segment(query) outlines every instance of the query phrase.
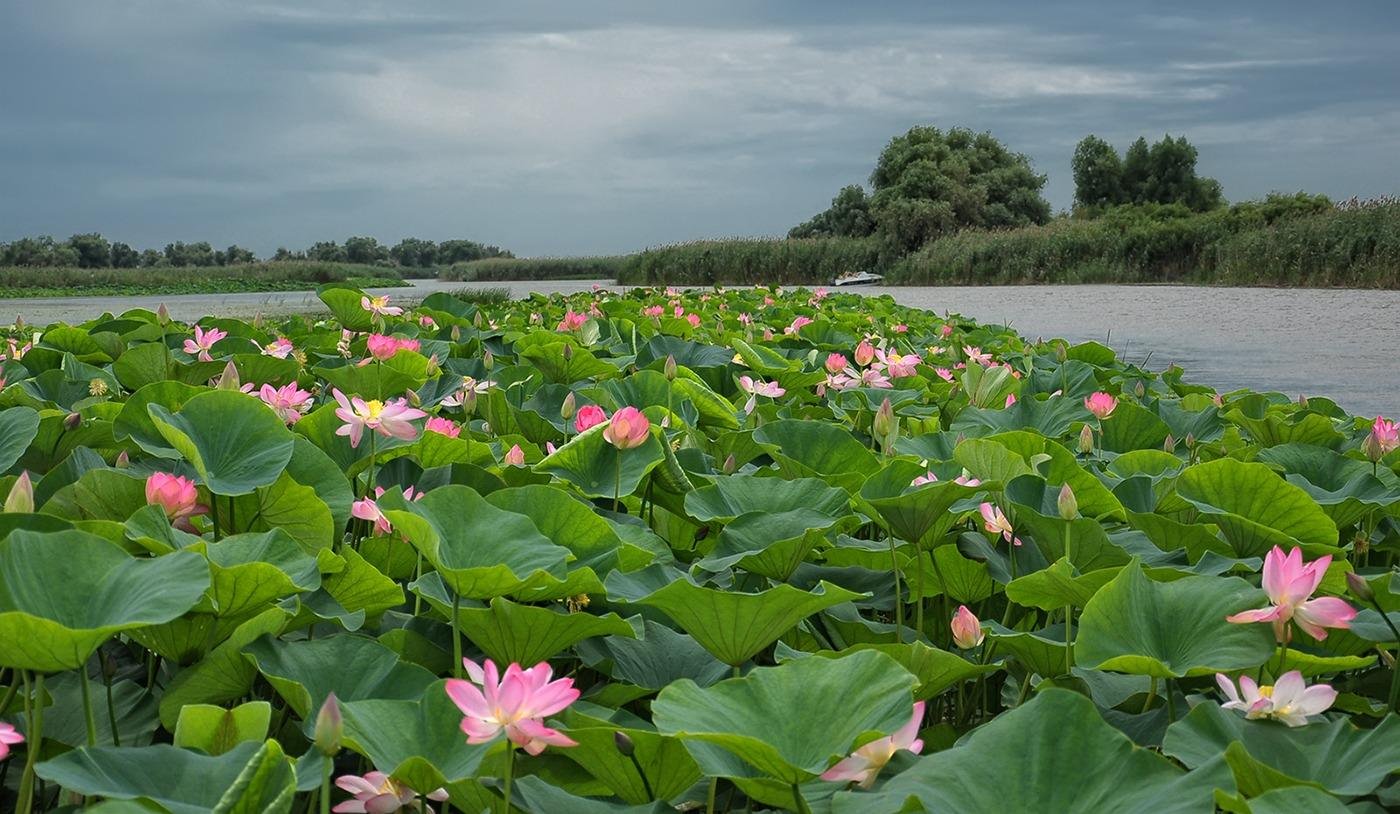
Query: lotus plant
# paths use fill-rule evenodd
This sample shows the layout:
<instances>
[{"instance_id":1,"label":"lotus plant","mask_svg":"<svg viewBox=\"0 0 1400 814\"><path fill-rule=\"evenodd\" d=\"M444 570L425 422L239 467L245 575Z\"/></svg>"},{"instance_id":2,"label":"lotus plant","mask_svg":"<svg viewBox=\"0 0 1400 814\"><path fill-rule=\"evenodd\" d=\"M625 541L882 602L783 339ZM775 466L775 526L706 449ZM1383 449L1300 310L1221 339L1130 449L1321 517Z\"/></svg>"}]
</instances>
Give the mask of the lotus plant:
<instances>
[{"instance_id":1,"label":"lotus plant","mask_svg":"<svg viewBox=\"0 0 1400 814\"><path fill-rule=\"evenodd\" d=\"M279 337L275 340L262 346L261 347L261 354L281 359L286 359L295 352L295 348L292 342L286 337Z\"/></svg>"},{"instance_id":2,"label":"lotus plant","mask_svg":"<svg viewBox=\"0 0 1400 814\"><path fill-rule=\"evenodd\" d=\"M390 299L388 295L374 296L361 296L361 308L378 317L393 316L399 316L404 312L402 307L389 305Z\"/></svg>"},{"instance_id":3,"label":"lotus plant","mask_svg":"<svg viewBox=\"0 0 1400 814\"><path fill-rule=\"evenodd\" d=\"M184 351L191 355L195 355L199 361L213 361L210 352L214 344L225 338L228 334L224 331L217 328L211 328L207 330L195 325L193 339L185 339L184 344Z\"/></svg>"},{"instance_id":4,"label":"lotus plant","mask_svg":"<svg viewBox=\"0 0 1400 814\"><path fill-rule=\"evenodd\" d=\"M953 640L958 647L965 650L969 650L980 646L985 639L985 635L978 617L964 605L960 605L953 617L950 626Z\"/></svg>"},{"instance_id":5,"label":"lotus plant","mask_svg":"<svg viewBox=\"0 0 1400 814\"><path fill-rule=\"evenodd\" d=\"M603 423L608 420L607 412L597 405L585 405L577 410L574 420L575 431L581 433L592 427Z\"/></svg>"},{"instance_id":6,"label":"lotus plant","mask_svg":"<svg viewBox=\"0 0 1400 814\"><path fill-rule=\"evenodd\" d=\"M148 504L160 506L174 527L186 531L195 531L189 518L209 513L209 507L199 504L197 488L193 481L178 475L160 472L155 472L148 477L145 484L145 496Z\"/></svg>"},{"instance_id":7,"label":"lotus plant","mask_svg":"<svg viewBox=\"0 0 1400 814\"><path fill-rule=\"evenodd\" d=\"M1117 399L1108 393L1099 391L1085 398L1084 403L1086 409L1101 421L1109 417L1117 407Z\"/></svg>"},{"instance_id":8,"label":"lotus plant","mask_svg":"<svg viewBox=\"0 0 1400 814\"><path fill-rule=\"evenodd\" d=\"M619 410L614 414L608 427L603 430L603 438L621 452L641 445L649 438L650 423L646 416L635 407L627 406Z\"/></svg>"},{"instance_id":9,"label":"lotus plant","mask_svg":"<svg viewBox=\"0 0 1400 814\"><path fill-rule=\"evenodd\" d=\"M1286 555L1279 546L1274 546L1266 555L1263 568L1262 586L1271 603L1268 607L1228 615L1227 620L1234 623L1268 622L1272 624L1276 638L1282 647L1291 639L1290 621L1296 622L1299 627L1314 638L1321 640L1327 638L1327 628L1345 629L1356 616L1356 611L1342 599L1335 597L1311 597L1325 576L1332 558L1329 554L1304 565L1301 548L1292 548Z\"/></svg>"},{"instance_id":10,"label":"lotus plant","mask_svg":"<svg viewBox=\"0 0 1400 814\"><path fill-rule=\"evenodd\" d=\"M913 713L908 723L893 733L865 744L821 774L821 779L830 782L854 783L862 788L870 788L885 765L900 751L908 751L916 755L922 751L923 743L918 737L919 726L922 721L925 705L922 700L914 704Z\"/></svg>"},{"instance_id":11,"label":"lotus plant","mask_svg":"<svg viewBox=\"0 0 1400 814\"><path fill-rule=\"evenodd\" d=\"M258 392L259 399L269 406L288 425L295 424L309 407L312 397L310 392L301 389L295 381L278 388L274 387L270 384L264 384Z\"/></svg>"},{"instance_id":12,"label":"lotus plant","mask_svg":"<svg viewBox=\"0 0 1400 814\"><path fill-rule=\"evenodd\" d=\"M741 391L748 394L749 398L746 402L743 410L745 414L751 413L755 407L757 397L762 396L775 399L784 395L787 391L775 382L764 382L746 375L740 375L738 380Z\"/></svg>"},{"instance_id":13,"label":"lotus plant","mask_svg":"<svg viewBox=\"0 0 1400 814\"><path fill-rule=\"evenodd\" d=\"M10 751L10 746L25 742L24 736L17 731L13 725L4 722L0 722L0 762L8 758Z\"/></svg>"},{"instance_id":14,"label":"lotus plant","mask_svg":"<svg viewBox=\"0 0 1400 814\"><path fill-rule=\"evenodd\" d=\"M982 502L979 507L979 511L983 519L985 531L1000 535L1004 540L1016 546L1023 544L1014 534L1013 526L999 507L987 502Z\"/></svg>"},{"instance_id":15,"label":"lotus plant","mask_svg":"<svg viewBox=\"0 0 1400 814\"><path fill-rule=\"evenodd\" d=\"M379 771L371 771L362 776L352 775L342 775L336 779L335 785L353 796L330 810L339 814L390 814L405 809L416 809L417 791ZM447 790L439 788L425 795L428 800L445 801L449 797ZM432 807L425 807L424 811L433 812Z\"/></svg>"},{"instance_id":16,"label":"lotus plant","mask_svg":"<svg viewBox=\"0 0 1400 814\"><path fill-rule=\"evenodd\" d=\"M1290 727L1304 726L1309 716L1321 714L1332 706L1339 694L1331 686L1324 684L1307 686L1300 672L1293 669L1281 675L1274 685L1260 686L1247 675L1240 675L1238 691L1227 675L1217 673L1215 680L1228 701L1220 706L1226 709L1237 709L1243 711L1248 719L1266 718L1280 721Z\"/></svg>"},{"instance_id":17,"label":"lotus plant","mask_svg":"<svg viewBox=\"0 0 1400 814\"><path fill-rule=\"evenodd\" d=\"M1362 450L1368 459L1376 464L1390 452L1400 447L1400 425L1381 417L1377 417L1372 426L1371 431L1363 441Z\"/></svg>"},{"instance_id":18,"label":"lotus plant","mask_svg":"<svg viewBox=\"0 0 1400 814\"><path fill-rule=\"evenodd\" d=\"M370 431L372 437L376 434L403 440L413 440L418 436L418 429L410 422L426 416L425 412L409 406L406 400L402 398L386 402L375 400L365 401L357 396L348 398L338 389L333 389L332 394L339 406L334 414L345 423L336 429L335 435L349 436L352 448L357 448L366 430Z\"/></svg>"}]
</instances>

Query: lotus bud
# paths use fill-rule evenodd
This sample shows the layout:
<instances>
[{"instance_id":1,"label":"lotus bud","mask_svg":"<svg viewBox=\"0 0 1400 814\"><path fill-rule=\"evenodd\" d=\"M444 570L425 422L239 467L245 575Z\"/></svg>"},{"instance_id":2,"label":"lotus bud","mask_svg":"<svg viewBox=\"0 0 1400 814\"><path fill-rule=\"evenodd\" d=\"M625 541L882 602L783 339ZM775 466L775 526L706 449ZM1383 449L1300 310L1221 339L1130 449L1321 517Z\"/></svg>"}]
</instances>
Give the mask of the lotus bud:
<instances>
[{"instance_id":1,"label":"lotus bud","mask_svg":"<svg viewBox=\"0 0 1400 814\"><path fill-rule=\"evenodd\" d=\"M1082 427L1079 437L1078 446L1078 450L1080 454L1087 455L1092 454L1094 447L1093 432L1087 424Z\"/></svg>"},{"instance_id":2,"label":"lotus bud","mask_svg":"<svg viewBox=\"0 0 1400 814\"><path fill-rule=\"evenodd\" d=\"M482 312L478 310L473 319L473 323L475 327L479 329L484 323L484 318Z\"/></svg>"},{"instance_id":3,"label":"lotus bud","mask_svg":"<svg viewBox=\"0 0 1400 814\"><path fill-rule=\"evenodd\" d=\"M1361 575L1350 571L1345 574L1345 578L1350 592L1360 600L1370 602L1374 597L1374 591L1365 579Z\"/></svg>"},{"instance_id":4,"label":"lotus bud","mask_svg":"<svg viewBox=\"0 0 1400 814\"><path fill-rule=\"evenodd\" d=\"M450 335L451 341L455 343L460 342L461 338L461 331L460 326L454 324L450 331Z\"/></svg>"},{"instance_id":5,"label":"lotus bud","mask_svg":"<svg viewBox=\"0 0 1400 814\"><path fill-rule=\"evenodd\" d=\"M1300 394L1297 401L1298 405L1302 408L1307 410L1308 404L1308 400L1304 394Z\"/></svg>"},{"instance_id":6,"label":"lotus bud","mask_svg":"<svg viewBox=\"0 0 1400 814\"><path fill-rule=\"evenodd\" d=\"M884 438L888 436L892 429L894 420L894 416L892 406L889 399L885 398L882 402L873 419L873 430L876 436L880 438Z\"/></svg>"},{"instance_id":7,"label":"lotus bud","mask_svg":"<svg viewBox=\"0 0 1400 814\"><path fill-rule=\"evenodd\" d=\"M421 397L418 392L412 389L407 389L405 395L410 405L416 408L421 406L422 402Z\"/></svg>"},{"instance_id":8,"label":"lotus bud","mask_svg":"<svg viewBox=\"0 0 1400 814\"><path fill-rule=\"evenodd\" d=\"M17 315L15 320L14 327L17 332L22 332L25 326L25 322L22 316Z\"/></svg>"},{"instance_id":9,"label":"lotus bud","mask_svg":"<svg viewBox=\"0 0 1400 814\"><path fill-rule=\"evenodd\" d=\"M157 308L156 315L158 323L163 326L168 325L171 321L171 316L166 304L162 302Z\"/></svg>"},{"instance_id":10,"label":"lotus bud","mask_svg":"<svg viewBox=\"0 0 1400 814\"><path fill-rule=\"evenodd\" d=\"M16 480L2 508L5 513L33 513L35 508L33 483L26 469Z\"/></svg>"},{"instance_id":11,"label":"lotus bud","mask_svg":"<svg viewBox=\"0 0 1400 814\"><path fill-rule=\"evenodd\" d=\"M875 357L875 349L868 340L862 340L858 345L854 353L854 357L857 364L862 367L868 366Z\"/></svg>"},{"instance_id":12,"label":"lotus bud","mask_svg":"<svg viewBox=\"0 0 1400 814\"><path fill-rule=\"evenodd\" d=\"M1188 432L1184 440L1185 445L1188 449L1192 449L1197 445L1197 441L1193 433Z\"/></svg>"},{"instance_id":13,"label":"lotus bud","mask_svg":"<svg viewBox=\"0 0 1400 814\"><path fill-rule=\"evenodd\" d=\"M567 362L571 361L574 354L573 346L567 343L563 345L562 355L566 363Z\"/></svg>"},{"instance_id":14,"label":"lotus bud","mask_svg":"<svg viewBox=\"0 0 1400 814\"><path fill-rule=\"evenodd\" d=\"M722 465L722 470L725 475L732 475L737 469L737 461L735 456L731 452L725 459Z\"/></svg>"},{"instance_id":15,"label":"lotus bud","mask_svg":"<svg viewBox=\"0 0 1400 814\"><path fill-rule=\"evenodd\" d=\"M966 650L972 649L982 644L985 637L980 621L965 605L960 605L952 620L950 627L955 644L960 648Z\"/></svg>"},{"instance_id":16,"label":"lotus bud","mask_svg":"<svg viewBox=\"0 0 1400 814\"><path fill-rule=\"evenodd\" d=\"M514 444L508 452L504 456L504 463L510 466L523 466L525 463L525 456L523 450L518 444Z\"/></svg>"},{"instance_id":17,"label":"lotus bud","mask_svg":"<svg viewBox=\"0 0 1400 814\"><path fill-rule=\"evenodd\" d=\"M122 450L115 459L114 466L117 468L126 468L130 466L130 461L128 452L126 450Z\"/></svg>"},{"instance_id":18,"label":"lotus bud","mask_svg":"<svg viewBox=\"0 0 1400 814\"><path fill-rule=\"evenodd\" d=\"M464 390L461 405L465 416L469 417L475 414L478 401L478 395L474 388L469 387Z\"/></svg>"},{"instance_id":19,"label":"lotus bud","mask_svg":"<svg viewBox=\"0 0 1400 814\"><path fill-rule=\"evenodd\" d=\"M1062 363L1067 360L1067 347L1063 342L1058 342L1054 345L1055 349L1056 360Z\"/></svg>"},{"instance_id":20,"label":"lotus bud","mask_svg":"<svg viewBox=\"0 0 1400 814\"><path fill-rule=\"evenodd\" d=\"M69 414L64 418L63 423L65 430L73 430L79 427L82 422L82 417L80 413L74 412Z\"/></svg>"},{"instance_id":21,"label":"lotus bud","mask_svg":"<svg viewBox=\"0 0 1400 814\"><path fill-rule=\"evenodd\" d=\"M494 354L488 349L483 352L482 361L484 368L489 372L494 366Z\"/></svg>"},{"instance_id":22,"label":"lotus bud","mask_svg":"<svg viewBox=\"0 0 1400 814\"><path fill-rule=\"evenodd\" d=\"M663 373L667 381L674 381L677 375L677 363L674 355L668 355L663 366Z\"/></svg>"},{"instance_id":23,"label":"lotus bud","mask_svg":"<svg viewBox=\"0 0 1400 814\"><path fill-rule=\"evenodd\" d=\"M233 362L229 361L223 371L216 389L238 391L241 386L239 374Z\"/></svg>"},{"instance_id":24,"label":"lotus bud","mask_svg":"<svg viewBox=\"0 0 1400 814\"><path fill-rule=\"evenodd\" d=\"M570 421L577 413L577 402L574 392L570 391L565 397L560 409L560 416L566 422Z\"/></svg>"},{"instance_id":25,"label":"lotus bud","mask_svg":"<svg viewBox=\"0 0 1400 814\"><path fill-rule=\"evenodd\" d=\"M1138 381L1135 385L1134 390L1135 395L1140 399L1145 395L1146 389L1142 381Z\"/></svg>"},{"instance_id":26,"label":"lotus bud","mask_svg":"<svg viewBox=\"0 0 1400 814\"><path fill-rule=\"evenodd\" d=\"M430 378L434 378L441 374L441 366L435 353L429 356L426 372L426 375Z\"/></svg>"},{"instance_id":27,"label":"lotus bud","mask_svg":"<svg viewBox=\"0 0 1400 814\"><path fill-rule=\"evenodd\" d=\"M314 731L314 747L327 757L333 757L340 751L343 732L343 718L335 692L330 692L317 714Z\"/></svg>"},{"instance_id":28,"label":"lotus bud","mask_svg":"<svg viewBox=\"0 0 1400 814\"><path fill-rule=\"evenodd\" d=\"M619 730L614 732L613 738L617 750L625 757L631 758L635 751L635 746L631 738L623 732Z\"/></svg>"},{"instance_id":29,"label":"lotus bud","mask_svg":"<svg viewBox=\"0 0 1400 814\"><path fill-rule=\"evenodd\" d=\"M1065 483L1059 493L1057 501L1057 506L1061 519L1068 521L1074 519L1078 513L1078 507L1076 498L1069 484Z\"/></svg>"},{"instance_id":30,"label":"lotus bud","mask_svg":"<svg viewBox=\"0 0 1400 814\"><path fill-rule=\"evenodd\" d=\"M1176 441L1173 435L1169 433L1165 438L1163 444L1163 451L1170 453L1175 453Z\"/></svg>"}]
</instances>

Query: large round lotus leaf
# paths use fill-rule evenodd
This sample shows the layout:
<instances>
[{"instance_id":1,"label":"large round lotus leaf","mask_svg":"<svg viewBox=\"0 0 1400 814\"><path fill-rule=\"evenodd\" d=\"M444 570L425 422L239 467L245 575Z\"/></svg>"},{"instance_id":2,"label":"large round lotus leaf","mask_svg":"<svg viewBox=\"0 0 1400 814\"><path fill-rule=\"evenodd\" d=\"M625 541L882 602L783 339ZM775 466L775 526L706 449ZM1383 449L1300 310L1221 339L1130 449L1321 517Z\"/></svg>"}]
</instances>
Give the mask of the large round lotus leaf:
<instances>
[{"instance_id":1,"label":"large round lotus leaf","mask_svg":"<svg viewBox=\"0 0 1400 814\"><path fill-rule=\"evenodd\" d=\"M513 593L534 584L530 580L564 580L569 550L548 540L527 516L497 508L468 486L449 485L430 491L422 500L407 502L397 495L386 495L381 503L395 528L405 536L441 574L444 581L460 596L481 600Z\"/></svg>"},{"instance_id":2,"label":"large round lotus leaf","mask_svg":"<svg viewBox=\"0 0 1400 814\"><path fill-rule=\"evenodd\" d=\"M978 488L964 486L951 480L943 480L917 487L911 485L914 479L925 474L927 468L910 461L896 460L869 478L861 488L861 497L874 507L891 531L901 539L921 545L927 545L944 535L958 518L959 514L950 510L958 501L970 498L978 492Z\"/></svg>"},{"instance_id":3,"label":"large round lotus leaf","mask_svg":"<svg viewBox=\"0 0 1400 814\"><path fill-rule=\"evenodd\" d=\"M560 754L579 765L616 795L629 803L642 804L655 799L667 800L677 798L701 779L701 771L683 743L674 738L660 735L648 728L625 725L636 721L628 712L576 704L561 714L569 735L579 746L560 750ZM635 763L617 749L617 733L625 734L633 744ZM613 721L595 716L612 714ZM593 714L585 714L580 708Z\"/></svg>"},{"instance_id":4,"label":"large round lotus leaf","mask_svg":"<svg viewBox=\"0 0 1400 814\"><path fill-rule=\"evenodd\" d=\"M634 493L645 476L664 461L665 455L655 429L640 446L626 450L619 450L604 439L603 432L609 424L605 423L597 425L578 435L537 464L535 469L558 477L572 484L588 497L624 497Z\"/></svg>"},{"instance_id":5,"label":"large round lotus leaf","mask_svg":"<svg viewBox=\"0 0 1400 814\"><path fill-rule=\"evenodd\" d=\"M342 283L330 283L317 288L317 294L344 329L359 332L369 331L373 326L373 314L362 306L362 300L365 295L361 290Z\"/></svg>"},{"instance_id":6,"label":"large round lotus leaf","mask_svg":"<svg viewBox=\"0 0 1400 814\"><path fill-rule=\"evenodd\" d=\"M1282 478L1265 465L1225 458L1195 465L1184 470L1177 482L1177 493L1218 526L1239 557L1263 556L1275 544L1287 549L1301 545L1312 555L1337 552L1338 530L1334 523L1306 492Z\"/></svg>"},{"instance_id":7,"label":"large round lotus leaf","mask_svg":"<svg viewBox=\"0 0 1400 814\"><path fill-rule=\"evenodd\" d=\"M854 645L844 651L821 650L811 654L830 659L841 658L850 653L868 650L877 651L889 656L918 678L919 683L914 693L916 699L927 700L957 684L1000 669L996 664L980 664L953 653L929 646L921 642L905 643L868 643ZM800 657L808 654L790 650L786 652Z\"/></svg>"},{"instance_id":8,"label":"large round lotus leaf","mask_svg":"<svg viewBox=\"0 0 1400 814\"><path fill-rule=\"evenodd\" d=\"M1067 690L1047 689L1027 703L982 726L952 748L925 756L873 792L851 791L836 794L831 810L837 814L864 814L868 812L958 812L962 814L1003 814L1007 812L1150 812L1154 814L1193 814L1211 810L1215 787L1230 780L1220 770L1185 772L1168 760L1136 745L1125 735L1105 722L1090 699Z\"/></svg>"},{"instance_id":9,"label":"large round lotus leaf","mask_svg":"<svg viewBox=\"0 0 1400 814\"><path fill-rule=\"evenodd\" d=\"M234 391L217 390L193 396L174 415L157 403L148 404L147 409L161 436L191 464L211 491L221 495L242 495L274 482L286 468L293 452L293 438L280 418L258 400Z\"/></svg>"},{"instance_id":10,"label":"large round lotus leaf","mask_svg":"<svg viewBox=\"0 0 1400 814\"><path fill-rule=\"evenodd\" d=\"M807 616L829 607L866 596L821 580L811 593L786 584L756 593L728 591L698 586L686 579L679 579L636 601L662 611L720 660L732 666L740 665L776 640Z\"/></svg>"},{"instance_id":11,"label":"large round lotus leaf","mask_svg":"<svg viewBox=\"0 0 1400 814\"><path fill-rule=\"evenodd\" d=\"M1316 785L1332 793L1348 797L1370 794L1391 774L1400 771L1400 716L1388 715L1375 728L1363 730L1344 719L1320 720L1295 729L1270 721L1250 721L1237 712L1223 709L1215 703L1201 703L1168 728L1163 744L1164 753L1193 768L1208 763L1224 753L1233 743L1241 748L1226 757L1242 789L1253 795L1275 788L1299 785Z\"/></svg>"},{"instance_id":12,"label":"large round lotus leaf","mask_svg":"<svg viewBox=\"0 0 1400 814\"><path fill-rule=\"evenodd\" d=\"M178 411L188 400L201 393L208 392L208 388L171 380L152 382L131 394L114 420L112 428L114 437L117 441L131 440L148 453L162 458L175 458L180 455L163 436L148 412L148 405L157 404L171 412Z\"/></svg>"},{"instance_id":13,"label":"large round lotus leaf","mask_svg":"<svg viewBox=\"0 0 1400 814\"><path fill-rule=\"evenodd\" d=\"M416 789L430 790L474 776L483 757L491 747L487 745L467 745L461 727L462 713L445 693L443 680L427 685L420 698L409 700L366 699L341 703L348 746L366 756L372 766Z\"/></svg>"},{"instance_id":14,"label":"large round lotus leaf","mask_svg":"<svg viewBox=\"0 0 1400 814\"><path fill-rule=\"evenodd\" d=\"M1269 658L1274 640L1271 627L1263 624L1237 624L1226 621L1226 616L1264 604L1264 594L1240 579L1200 576L1159 583L1148 579L1136 561L1125 568L1090 598L1080 619L1075 650L1076 660L1085 667L1165 678L1202 675L1257 667Z\"/></svg>"},{"instance_id":15,"label":"large round lotus leaf","mask_svg":"<svg viewBox=\"0 0 1400 814\"><path fill-rule=\"evenodd\" d=\"M43 779L77 794L121 800L150 801L172 814L208 814L213 811L282 812L289 810L295 789L293 768L275 739L262 743L244 743L217 757L165 744L141 747L83 747L37 765L36 772Z\"/></svg>"},{"instance_id":16,"label":"large round lotus leaf","mask_svg":"<svg viewBox=\"0 0 1400 814\"><path fill-rule=\"evenodd\" d=\"M563 811L572 814L671 814L675 809L659 800L648 805L627 805L593 797L585 797L572 794L536 776L521 777L513 786L512 805L532 814L556 814Z\"/></svg>"},{"instance_id":17,"label":"large round lotus leaf","mask_svg":"<svg viewBox=\"0 0 1400 814\"><path fill-rule=\"evenodd\" d=\"M100 644L115 633L167 622L186 612L198 601L210 584L209 567L199 553L179 552L151 559L136 559L105 540L80 531L45 533L16 531L0 542L0 665L48 672L78 668Z\"/></svg>"},{"instance_id":18,"label":"large round lotus leaf","mask_svg":"<svg viewBox=\"0 0 1400 814\"><path fill-rule=\"evenodd\" d=\"M30 407L16 406L0 412L0 472L7 471L23 454L38 433L39 425L39 413Z\"/></svg>"},{"instance_id":19,"label":"large round lotus leaf","mask_svg":"<svg viewBox=\"0 0 1400 814\"><path fill-rule=\"evenodd\" d=\"M784 479L741 475L715 479L712 484L688 493L685 497L686 514L702 522L718 520L727 522L750 512L783 512L798 509L806 509L837 517L850 513L849 496L845 491L828 485L824 480L813 478Z\"/></svg>"},{"instance_id":20,"label":"large round lotus leaf","mask_svg":"<svg viewBox=\"0 0 1400 814\"><path fill-rule=\"evenodd\" d=\"M917 679L890 657L875 651L859 651L837 659L807 658L758 669L703 689L686 678L663 689L651 706L658 732L685 740L706 774L720 776L745 776L750 773L731 759L735 756L765 776L787 783L802 783L815 777L858 745L857 741L868 732L890 733L909 721Z\"/></svg>"},{"instance_id":21,"label":"large round lotus leaf","mask_svg":"<svg viewBox=\"0 0 1400 814\"><path fill-rule=\"evenodd\" d=\"M1009 408L995 407L987 409L971 406L959 413L950 426L949 431L971 437L978 437L1007 431L1029 429L1053 439L1067 434L1074 422L1084 420L1085 412L1082 402L1072 394L1068 397L1058 396L1043 399L1023 397Z\"/></svg>"},{"instance_id":22,"label":"large round lotus leaf","mask_svg":"<svg viewBox=\"0 0 1400 814\"><path fill-rule=\"evenodd\" d=\"M865 478L879 469L879 462L875 455L845 428L818 421L785 419L761 426L754 434L754 440L765 447L791 477L823 477L827 482L853 492L859 489Z\"/></svg>"},{"instance_id":23,"label":"large round lotus leaf","mask_svg":"<svg viewBox=\"0 0 1400 814\"><path fill-rule=\"evenodd\" d=\"M301 718L308 719L332 691L343 702L371 699L418 699L435 677L422 667L401 661L393 651L374 640L347 633L321 639L302 641L286 641L264 636L242 650L255 661L258 669Z\"/></svg>"}]
</instances>

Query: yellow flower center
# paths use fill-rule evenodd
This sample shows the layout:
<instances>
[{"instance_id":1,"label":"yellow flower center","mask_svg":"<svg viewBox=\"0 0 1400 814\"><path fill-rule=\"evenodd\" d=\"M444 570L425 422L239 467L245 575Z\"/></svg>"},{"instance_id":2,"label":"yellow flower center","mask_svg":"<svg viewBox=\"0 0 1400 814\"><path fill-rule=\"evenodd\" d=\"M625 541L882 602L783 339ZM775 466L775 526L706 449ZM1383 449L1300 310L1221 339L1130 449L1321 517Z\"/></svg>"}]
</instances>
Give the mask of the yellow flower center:
<instances>
[{"instance_id":1,"label":"yellow flower center","mask_svg":"<svg viewBox=\"0 0 1400 814\"><path fill-rule=\"evenodd\" d=\"M381 401L375 400L370 400L365 402L366 412L367 419L378 419L384 408L384 405Z\"/></svg>"},{"instance_id":2,"label":"yellow flower center","mask_svg":"<svg viewBox=\"0 0 1400 814\"><path fill-rule=\"evenodd\" d=\"M1273 685L1266 685L1259 687L1259 693L1262 697L1271 698L1274 690Z\"/></svg>"}]
</instances>

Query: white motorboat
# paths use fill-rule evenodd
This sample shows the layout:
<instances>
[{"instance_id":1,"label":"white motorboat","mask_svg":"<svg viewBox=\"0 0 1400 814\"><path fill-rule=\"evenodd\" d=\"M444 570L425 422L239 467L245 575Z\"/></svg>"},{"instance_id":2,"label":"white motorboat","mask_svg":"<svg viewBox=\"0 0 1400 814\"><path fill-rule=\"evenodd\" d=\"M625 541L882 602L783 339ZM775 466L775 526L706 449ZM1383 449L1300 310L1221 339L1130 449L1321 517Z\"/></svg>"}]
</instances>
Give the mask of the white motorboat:
<instances>
[{"instance_id":1,"label":"white motorboat","mask_svg":"<svg viewBox=\"0 0 1400 814\"><path fill-rule=\"evenodd\" d=\"M831 281L833 286L872 285L881 283L883 280L883 275L876 274L862 271L855 273L843 275Z\"/></svg>"}]
</instances>

